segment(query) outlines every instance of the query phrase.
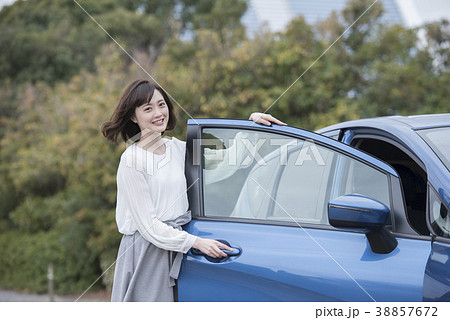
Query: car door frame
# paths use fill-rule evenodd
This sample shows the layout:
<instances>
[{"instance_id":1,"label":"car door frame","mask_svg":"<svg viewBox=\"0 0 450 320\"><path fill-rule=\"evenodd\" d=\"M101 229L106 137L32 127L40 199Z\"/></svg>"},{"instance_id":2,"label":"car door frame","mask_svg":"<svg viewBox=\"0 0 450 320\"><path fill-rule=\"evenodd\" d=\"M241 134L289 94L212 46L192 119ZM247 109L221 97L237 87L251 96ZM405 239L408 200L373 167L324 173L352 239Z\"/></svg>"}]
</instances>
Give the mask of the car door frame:
<instances>
[{"instance_id":1,"label":"car door frame","mask_svg":"<svg viewBox=\"0 0 450 320\"><path fill-rule=\"evenodd\" d=\"M401 190L398 173L386 163L372 156L349 145L335 140L308 130L287 126L274 125L268 126L257 124L252 121L246 120L222 119L189 119L188 122L186 144L186 163L185 172L187 181L189 204L193 217L198 218L205 217L202 204L204 199L202 187L203 183L203 173L201 167L201 163L197 160L202 158L200 147L193 145L202 140L202 130L205 128L223 128L252 130L256 130L261 132L276 133L289 137L299 139L313 140L315 144L323 145L333 150L338 151L352 158L357 159L378 170L388 173L390 191L391 209L400 214L405 212L404 204L394 200L401 194Z\"/></svg>"}]
</instances>

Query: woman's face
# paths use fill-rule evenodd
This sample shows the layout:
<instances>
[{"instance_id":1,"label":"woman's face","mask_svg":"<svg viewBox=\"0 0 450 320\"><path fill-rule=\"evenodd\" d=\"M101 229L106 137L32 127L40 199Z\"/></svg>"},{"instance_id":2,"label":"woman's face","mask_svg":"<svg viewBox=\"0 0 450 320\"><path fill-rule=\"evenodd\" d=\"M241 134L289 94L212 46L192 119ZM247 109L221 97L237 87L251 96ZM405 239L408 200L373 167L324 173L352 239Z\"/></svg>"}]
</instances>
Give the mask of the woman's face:
<instances>
[{"instance_id":1,"label":"woman's face","mask_svg":"<svg viewBox=\"0 0 450 320\"><path fill-rule=\"evenodd\" d=\"M138 125L141 131L146 129L152 132L157 132L161 133L165 131L169 120L169 109L162 95L159 91L155 89L151 100L149 104L145 104L140 106L135 109L135 115L130 119Z\"/></svg>"}]
</instances>

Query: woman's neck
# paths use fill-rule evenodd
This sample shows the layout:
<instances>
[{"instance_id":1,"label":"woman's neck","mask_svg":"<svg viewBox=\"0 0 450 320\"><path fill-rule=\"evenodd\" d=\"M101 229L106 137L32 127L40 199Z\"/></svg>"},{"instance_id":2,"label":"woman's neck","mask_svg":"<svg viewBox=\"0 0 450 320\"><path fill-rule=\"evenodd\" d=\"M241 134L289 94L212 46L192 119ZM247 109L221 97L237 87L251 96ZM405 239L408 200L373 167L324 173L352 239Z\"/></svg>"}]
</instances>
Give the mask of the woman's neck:
<instances>
[{"instance_id":1,"label":"woman's neck","mask_svg":"<svg viewBox=\"0 0 450 320\"><path fill-rule=\"evenodd\" d=\"M155 132L150 132L152 133L148 133L141 137L137 144L139 147L155 154L160 155L164 154L166 150L166 147L161 135L161 133Z\"/></svg>"}]
</instances>

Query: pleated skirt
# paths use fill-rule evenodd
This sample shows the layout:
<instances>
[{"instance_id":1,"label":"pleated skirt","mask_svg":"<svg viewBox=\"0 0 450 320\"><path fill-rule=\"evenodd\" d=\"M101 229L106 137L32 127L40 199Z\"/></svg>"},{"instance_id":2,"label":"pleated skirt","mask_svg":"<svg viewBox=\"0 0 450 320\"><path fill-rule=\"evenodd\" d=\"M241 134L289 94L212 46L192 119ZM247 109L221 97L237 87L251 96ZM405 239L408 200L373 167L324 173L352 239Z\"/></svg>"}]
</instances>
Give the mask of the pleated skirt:
<instances>
[{"instance_id":1,"label":"pleated skirt","mask_svg":"<svg viewBox=\"0 0 450 320\"><path fill-rule=\"evenodd\" d=\"M170 286L169 276L170 264L170 255L172 252L158 248L143 238L138 231L131 235L124 235L120 244L115 268L112 292L111 301L116 302L154 302L174 301L174 291L175 287Z\"/></svg>"}]
</instances>

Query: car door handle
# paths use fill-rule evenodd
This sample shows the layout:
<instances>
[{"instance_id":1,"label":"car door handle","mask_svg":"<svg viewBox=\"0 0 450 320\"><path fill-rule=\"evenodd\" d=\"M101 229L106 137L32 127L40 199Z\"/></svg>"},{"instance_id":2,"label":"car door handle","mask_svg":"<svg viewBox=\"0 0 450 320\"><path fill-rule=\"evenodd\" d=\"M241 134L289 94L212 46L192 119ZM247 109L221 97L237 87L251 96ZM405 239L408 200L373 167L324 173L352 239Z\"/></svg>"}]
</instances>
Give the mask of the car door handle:
<instances>
[{"instance_id":1,"label":"car door handle","mask_svg":"<svg viewBox=\"0 0 450 320\"><path fill-rule=\"evenodd\" d=\"M231 252L225 249L221 248L220 249L229 256L238 256L241 252L241 250L239 248L231 247L233 250ZM192 247L191 252L194 255L199 255L208 256L199 250L194 248L193 248Z\"/></svg>"},{"instance_id":2,"label":"car door handle","mask_svg":"<svg viewBox=\"0 0 450 320\"><path fill-rule=\"evenodd\" d=\"M238 248L232 247L230 247L234 250L232 251L231 252L225 249L221 248L220 249L229 256L238 256L241 252L242 251Z\"/></svg>"},{"instance_id":3,"label":"car door handle","mask_svg":"<svg viewBox=\"0 0 450 320\"><path fill-rule=\"evenodd\" d=\"M241 254L241 250L240 248L232 247L229 243L228 241L222 240L216 240L222 243L227 245L233 249L231 252L223 248L220 248L222 251L228 255L228 257L233 256L237 256ZM192 249L190 250L193 255L200 255L211 258L212 257L210 257L199 250L194 248L190 248ZM218 259L225 259L223 258L215 258Z\"/></svg>"}]
</instances>

